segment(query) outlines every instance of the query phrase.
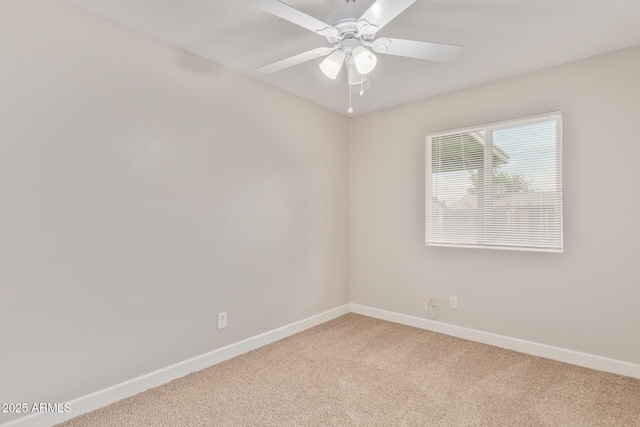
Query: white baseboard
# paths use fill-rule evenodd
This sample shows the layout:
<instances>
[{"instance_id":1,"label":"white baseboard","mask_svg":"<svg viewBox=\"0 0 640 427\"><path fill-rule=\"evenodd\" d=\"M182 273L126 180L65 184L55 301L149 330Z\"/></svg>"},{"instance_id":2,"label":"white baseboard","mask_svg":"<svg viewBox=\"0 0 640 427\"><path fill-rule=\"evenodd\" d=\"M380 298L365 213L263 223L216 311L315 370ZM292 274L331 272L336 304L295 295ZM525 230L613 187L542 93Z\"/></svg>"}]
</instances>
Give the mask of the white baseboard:
<instances>
[{"instance_id":1,"label":"white baseboard","mask_svg":"<svg viewBox=\"0 0 640 427\"><path fill-rule=\"evenodd\" d=\"M640 378L640 365L632 363L552 346L491 333L398 313L351 303L351 312L383 320L415 327L464 339L491 345L528 354L597 370L636 378Z\"/></svg>"},{"instance_id":2,"label":"white baseboard","mask_svg":"<svg viewBox=\"0 0 640 427\"><path fill-rule=\"evenodd\" d=\"M203 369L287 337L328 321L350 312L350 303L333 309L241 341L147 374L69 401L72 412L66 413L35 413L4 423L0 427L48 427L102 407L189 374Z\"/></svg>"},{"instance_id":3,"label":"white baseboard","mask_svg":"<svg viewBox=\"0 0 640 427\"><path fill-rule=\"evenodd\" d=\"M351 303L273 330L141 376L70 401L72 413L34 413L0 425L0 427L48 427L102 407L189 374L198 371L300 332L350 312L461 338L588 368L636 378L640 378L640 365L632 363L523 340L412 316Z\"/></svg>"}]
</instances>

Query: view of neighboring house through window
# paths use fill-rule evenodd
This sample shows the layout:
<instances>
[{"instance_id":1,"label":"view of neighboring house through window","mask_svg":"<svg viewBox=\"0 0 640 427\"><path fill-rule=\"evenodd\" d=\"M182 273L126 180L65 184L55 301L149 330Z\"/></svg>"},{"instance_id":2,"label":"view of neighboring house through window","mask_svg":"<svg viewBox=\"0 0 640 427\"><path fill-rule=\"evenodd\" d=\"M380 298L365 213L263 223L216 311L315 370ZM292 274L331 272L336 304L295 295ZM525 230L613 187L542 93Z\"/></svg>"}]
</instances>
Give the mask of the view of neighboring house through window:
<instances>
[{"instance_id":1,"label":"view of neighboring house through window","mask_svg":"<svg viewBox=\"0 0 640 427\"><path fill-rule=\"evenodd\" d=\"M563 251L562 223L562 113L551 113L538 116L464 129L427 135L426 145L427 161L426 186L426 245L435 245L552 251L559 252Z\"/></svg>"}]
</instances>

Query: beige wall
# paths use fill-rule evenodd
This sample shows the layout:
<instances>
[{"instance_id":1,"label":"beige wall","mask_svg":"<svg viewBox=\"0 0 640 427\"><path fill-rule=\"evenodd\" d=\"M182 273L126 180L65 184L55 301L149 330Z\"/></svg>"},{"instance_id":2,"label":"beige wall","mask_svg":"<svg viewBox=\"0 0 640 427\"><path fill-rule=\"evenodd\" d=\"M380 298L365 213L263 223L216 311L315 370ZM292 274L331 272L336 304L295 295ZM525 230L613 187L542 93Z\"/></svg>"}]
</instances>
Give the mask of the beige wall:
<instances>
[{"instance_id":1,"label":"beige wall","mask_svg":"<svg viewBox=\"0 0 640 427\"><path fill-rule=\"evenodd\" d=\"M423 317L423 300L433 294L440 299L440 321L633 362L640 363L640 344L636 330L640 320L640 282L635 267L640 239L640 190L636 165L640 155L635 124L640 113L639 47L350 119L156 41L62 1L17 0L0 2L0 271L0 402L63 402L349 302L349 265L352 302ZM430 132L552 111L564 111L565 145L565 254L555 254L424 247L424 135ZM216 312L229 312L229 329L215 331ZM445 308L449 294L460 298L457 312Z\"/></svg>"},{"instance_id":2,"label":"beige wall","mask_svg":"<svg viewBox=\"0 0 640 427\"><path fill-rule=\"evenodd\" d=\"M640 175L637 168L640 151L637 124L640 113L640 46L577 62L353 118L350 130L351 226L351 302L424 318L423 304L429 295L439 298L439 321L640 364L640 342L638 338L640 287L638 268L640 237ZM424 246L424 140L426 133L554 111L564 111L564 254L433 247ZM448 297L458 296L458 310L448 309Z\"/></svg>"},{"instance_id":3,"label":"beige wall","mask_svg":"<svg viewBox=\"0 0 640 427\"><path fill-rule=\"evenodd\" d=\"M424 318L426 297L437 296L439 304L439 321L640 364L640 341L637 328L640 323L640 277L638 267L640 236L640 177L637 166L640 155L637 126L640 115L640 46L577 62L353 118L350 139L351 214L351 302ZM564 254L559 254L455 248L426 247L424 243L425 183L424 141L426 133L554 111L564 111ZM458 310L447 308L450 295L458 296Z\"/></svg>"},{"instance_id":4,"label":"beige wall","mask_svg":"<svg viewBox=\"0 0 640 427\"><path fill-rule=\"evenodd\" d=\"M0 2L0 323L0 402L63 402L349 302L348 275L348 118L161 43L63 1L14 0ZM216 332L216 313L228 311L229 328Z\"/></svg>"}]
</instances>

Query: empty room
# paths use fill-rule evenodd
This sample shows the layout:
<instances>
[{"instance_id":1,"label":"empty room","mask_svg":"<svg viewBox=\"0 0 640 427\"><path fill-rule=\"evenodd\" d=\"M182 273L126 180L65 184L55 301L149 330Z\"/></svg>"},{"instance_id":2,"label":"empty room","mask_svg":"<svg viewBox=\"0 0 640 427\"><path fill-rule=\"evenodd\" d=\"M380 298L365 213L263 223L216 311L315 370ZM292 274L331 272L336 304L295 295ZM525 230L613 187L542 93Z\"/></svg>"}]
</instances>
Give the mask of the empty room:
<instances>
[{"instance_id":1,"label":"empty room","mask_svg":"<svg viewBox=\"0 0 640 427\"><path fill-rule=\"evenodd\" d=\"M232 426L640 426L640 193L638 120L640 107L640 3L636 0L587 1L559 0L2 0L0 10L0 427Z\"/></svg>"}]
</instances>

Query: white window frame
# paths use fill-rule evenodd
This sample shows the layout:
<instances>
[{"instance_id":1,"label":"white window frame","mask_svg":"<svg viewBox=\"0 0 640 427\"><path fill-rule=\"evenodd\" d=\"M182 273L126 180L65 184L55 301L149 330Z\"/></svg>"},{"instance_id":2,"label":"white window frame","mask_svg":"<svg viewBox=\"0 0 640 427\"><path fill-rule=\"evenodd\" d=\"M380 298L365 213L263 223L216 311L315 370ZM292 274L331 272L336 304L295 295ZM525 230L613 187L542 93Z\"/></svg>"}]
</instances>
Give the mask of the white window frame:
<instances>
[{"instance_id":1,"label":"white window frame","mask_svg":"<svg viewBox=\"0 0 640 427\"><path fill-rule=\"evenodd\" d=\"M518 118L444 131L427 134L425 138L425 226L425 242L426 246L453 247L460 247L484 249L510 250L560 253L564 252L564 239L563 224L564 220L563 201L563 159L562 155L563 137L563 115L561 110L537 115ZM559 226L560 234L560 249L523 247L514 245L510 246L484 244L486 243L470 244L446 243L429 242L429 214L432 202L432 139L461 133L485 132L485 144L491 147L493 131L514 127L514 125L522 126L556 119L556 138L557 142L556 149L557 160L556 165L556 172L559 179L559 189L556 202L560 210ZM484 149L484 188L485 194L491 194L493 156L491 150ZM492 209L488 203L485 207L485 211ZM484 215L485 222L488 216Z\"/></svg>"}]
</instances>

